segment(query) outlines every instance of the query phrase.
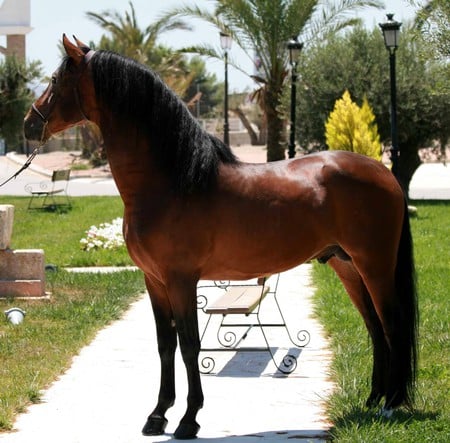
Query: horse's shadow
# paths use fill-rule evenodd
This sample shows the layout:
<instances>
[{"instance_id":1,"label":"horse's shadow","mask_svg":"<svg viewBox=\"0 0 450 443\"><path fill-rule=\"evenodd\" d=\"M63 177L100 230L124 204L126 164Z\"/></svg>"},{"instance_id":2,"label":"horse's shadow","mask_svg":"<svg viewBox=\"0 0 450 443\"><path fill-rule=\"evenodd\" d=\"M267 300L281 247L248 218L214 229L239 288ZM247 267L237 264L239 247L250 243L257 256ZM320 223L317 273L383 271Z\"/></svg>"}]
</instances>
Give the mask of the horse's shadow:
<instances>
[{"instance_id":1,"label":"horse's shadow","mask_svg":"<svg viewBox=\"0 0 450 443\"><path fill-rule=\"evenodd\" d=\"M260 442L263 437L265 442L301 441L318 443L319 442L327 442L332 440L328 433L322 430L290 430L270 431L255 433L244 435L235 435L220 437L203 438L201 437L196 438L196 443L245 443ZM154 443L162 443L175 440L172 436L166 435L173 438L166 440L155 441Z\"/></svg>"},{"instance_id":2,"label":"horse's shadow","mask_svg":"<svg viewBox=\"0 0 450 443\"><path fill-rule=\"evenodd\" d=\"M247 443L260 442L262 438L268 442L298 441L313 442L329 442L333 441L333 427L329 431L308 429L302 430L291 430L269 431L262 432L243 435L234 435L219 437L202 438L200 435L195 441L199 443ZM341 428L348 428L352 427L356 424L361 427L372 424L375 421L389 421L392 425L410 423L413 421L421 421L436 420L439 414L433 411L424 411L416 410L411 412L404 410L399 410L389 419L382 416L375 410L368 410L364 407L356 406L335 420L335 424ZM175 440L172 435L166 434L167 439L155 441L154 443L162 443Z\"/></svg>"}]
</instances>

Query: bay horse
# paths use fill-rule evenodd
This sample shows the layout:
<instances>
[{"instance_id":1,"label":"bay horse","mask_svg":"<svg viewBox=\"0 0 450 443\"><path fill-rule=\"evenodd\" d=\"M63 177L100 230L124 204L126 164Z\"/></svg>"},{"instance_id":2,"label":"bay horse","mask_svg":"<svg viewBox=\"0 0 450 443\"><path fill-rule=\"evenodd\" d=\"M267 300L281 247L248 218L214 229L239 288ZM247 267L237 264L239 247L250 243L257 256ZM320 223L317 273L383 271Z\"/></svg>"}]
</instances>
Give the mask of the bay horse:
<instances>
[{"instance_id":1,"label":"bay horse","mask_svg":"<svg viewBox=\"0 0 450 443\"><path fill-rule=\"evenodd\" d=\"M87 121L94 122L102 132L112 173L124 203L123 233L130 256L144 274L155 318L161 374L158 400L142 431L146 435L163 434L167 423L165 414L175 401L174 356L178 339L187 374L188 388L187 409L174 434L179 439L195 438L199 430L196 416L204 401L198 363L200 347L196 303L196 288L199 280L244 280L278 273L312 259L326 262L334 269L363 318L373 343L373 362L372 385L367 405L372 408L385 399L383 410L389 412L401 405L412 406L416 373L417 313L411 233L404 193L393 174L380 162L350 152L325 152L294 159L264 164L250 164L239 161L228 146L204 131L182 102L150 69L132 60L108 51L94 51L77 39L72 43L64 34L63 41L66 55L43 94L35 101L25 117L24 129L27 139L44 142L55 133Z\"/></svg>"}]
</instances>

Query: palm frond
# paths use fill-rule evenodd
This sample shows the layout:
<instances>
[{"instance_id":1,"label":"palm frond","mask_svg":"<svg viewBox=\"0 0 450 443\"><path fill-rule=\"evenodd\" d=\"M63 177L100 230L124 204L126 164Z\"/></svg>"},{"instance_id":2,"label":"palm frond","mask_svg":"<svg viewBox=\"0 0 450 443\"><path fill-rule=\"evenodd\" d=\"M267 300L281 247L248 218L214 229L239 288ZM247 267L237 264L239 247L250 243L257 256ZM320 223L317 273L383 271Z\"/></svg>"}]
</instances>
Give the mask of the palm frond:
<instances>
[{"instance_id":1,"label":"palm frond","mask_svg":"<svg viewBox=\"0 0 450 443\"><path fill-rule=\"evenodd\" d=\"M288 9L286 13L286 26L288 30L289 35L284 37L287 39L299 35L303 29L311 19L314 15L317 9L318 4L318 0L294 0L289 4Z\"/></svg>"},{"instance_id":2,"label":"palm frond","mask_svg":"<svg viewBox=\"0 0 450 443\"><path fill-rule=\"evenodd\" d=\"M305 42L315 43L326 40L329 36L335 34L341 30L361 23L360 19L354 17L354 13L365 8L374 8L379 9L384 7L384 2L377 0L341 0L333 4L326 3L321 9L318 9L312 18L306 25L303 30L301 39Z\"/></svg>"},{"instance_id":3,"label":"palm frond","mask_svg":"<svg viewBox=\"0 0 450 443\"><path fill-rule=\"evenodd\" d=\"M218 48L208 44L200 44L181 48L177 51L181 53L185 53L196 54L205 57L223 61L224 59L223 52ZM228 56L228 64L232 66L244 74L249 75L247 71L245 71L233 57L230 53Z\"/></svg>"},{"instance_id":4,"label":"palm frond","mask_svg":"<svg viewBox=\"0 0 450 443\"><path fill-rule=\"evenodd\" d=\"M104 11L99 14L91 12L87 12L86 15L87 17L96 23L105 30L109 32L114 36L123 37L124 35L123 29L124 25L123 22L122 17L117 18L118 14L111 11Z\"/></svg>"},{"instance_id":5,"label":"palm frond","mask_svg":"<svg viewBox=\"0 0 450 443\"><path fill-rule=\"evenodd\" d=\"M199 19L216 27L218 31L227 33L233 38L233 44L239 46L253 61L253 57L250 54L256 46L255 39L249 37L248 33L237 26L242 21L237 17L232 18L232 14L228 11L227 14L222 13L222 7L227 4L227 0L219 2L216 11L212 12L196 5L192 6L184 6L172 9L161 17L160 20L166 20L170 18L176 19L181 18ZM190 53L196 53L200 55L218 59L223 59L223 53L209 44L204 44L181 49L180 51L184 51ZM229 62L233 67L248 75L230 56ZM236 3L247 3L242 0L235 0Z\"/></svg>"}]
</instances>

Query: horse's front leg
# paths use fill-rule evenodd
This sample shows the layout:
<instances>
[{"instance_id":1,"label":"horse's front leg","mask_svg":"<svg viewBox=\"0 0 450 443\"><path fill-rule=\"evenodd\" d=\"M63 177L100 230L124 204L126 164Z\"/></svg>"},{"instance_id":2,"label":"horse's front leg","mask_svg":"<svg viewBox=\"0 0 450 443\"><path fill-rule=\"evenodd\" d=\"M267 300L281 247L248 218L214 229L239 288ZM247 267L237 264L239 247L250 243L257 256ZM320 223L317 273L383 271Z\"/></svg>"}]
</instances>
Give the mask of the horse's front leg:
<instances>
[{"instance_id":1,"label":"horse's front leg","mask_svg":"<svg viewBox=\"0 0 450 443\"><path fill-rule=\"evenodd\" d=\"M187 409L174 434L175 438L180 439L188 439L195 438L200 428L196 420L196 415L203 405L203 394L201 384L198 360L200 349L200 340L198 328L197 307L196 291L197 281L187 279L176 280L170 285L169 294L173 308L182 357L187 371L188 386Z\"/></svg>"},{"instance_id":2,"label":"horse's front leg","mask_svg":"<svg viewBox=\"0 0 450 443\"><path fill-rule=\"evenodd\" d=\"M174 404L175 398L175 365L174 358L177 344L176 333L171 306L169 301L167 292L164 286L156 285L146 277L146 285L151 299L156 326L157 333L158 351L160 356L161 366L160 388L157 405L148 418L146 423L141 432L146 436L153 435L159 435L164 433L167 423L165 416L166 411Z\"/></svg>"}]
</instances>

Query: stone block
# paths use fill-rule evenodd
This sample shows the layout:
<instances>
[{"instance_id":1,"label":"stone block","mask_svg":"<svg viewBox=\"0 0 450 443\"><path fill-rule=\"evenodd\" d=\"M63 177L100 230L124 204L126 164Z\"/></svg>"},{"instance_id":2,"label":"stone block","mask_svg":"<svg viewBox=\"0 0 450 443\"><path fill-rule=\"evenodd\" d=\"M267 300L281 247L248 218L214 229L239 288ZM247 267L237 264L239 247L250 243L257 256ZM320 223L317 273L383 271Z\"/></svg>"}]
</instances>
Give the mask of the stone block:
<instances>
[{"instance_id":1,"label":"stone block","mask_svg":"<svg viewBox=\"0 0 450 443\"><path fill-rule=\"evenodd\" d=\"M42 280L0 280L0 298L5 297L45 297L45 282Z\"/></svg>"},{"instance_id":2,"label":"stone block","mask_svg":"<svg viewBox=\"0 0 450 443\"><path fill-rule=\"evenodd\" d=\"M14 215L14 205L0 205L0 250L4 250L9 248L13 229Z\"/></svg>"},{"instance_id":3,"label":"stone block","mask_svg":"<svg viewBox=\"0 0 450 443\"><path fill-rule=\"evenodd\" d=\"M0 280L45 280L45 270L44 251L40 249L32 249L14 250L8 249L6 250L0 250Z\"/></svg>"},{"instance_id":4,"label":"stone block","mask_svg":"<svg viewBox=\"0 0 450 443\"><path fill-rule=\"evenodd\" d=\"M40 249L34 249L12 250L9 248L13 229L14 215L14 205L0 205L0 297L41 297L45 296L45 270L44 251Z\"/></svg>"}]
</instances>

